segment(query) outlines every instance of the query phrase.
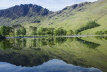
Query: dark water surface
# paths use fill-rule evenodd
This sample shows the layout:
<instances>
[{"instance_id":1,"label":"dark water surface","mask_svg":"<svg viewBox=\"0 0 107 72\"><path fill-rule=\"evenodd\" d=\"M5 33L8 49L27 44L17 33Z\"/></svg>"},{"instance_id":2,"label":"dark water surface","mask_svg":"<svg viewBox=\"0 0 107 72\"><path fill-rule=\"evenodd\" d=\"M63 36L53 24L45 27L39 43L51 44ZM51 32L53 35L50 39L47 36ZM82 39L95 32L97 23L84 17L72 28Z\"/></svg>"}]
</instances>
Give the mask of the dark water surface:
<instances>
[{"instance_id":1,"label":"dark water surface","mask_svg":"<svg viewBox=\"0 0 107 72\"><path fill-rule=\"evenodd\" d=\"M61 37L47 38L49 37L43 38L23 38L17 39L19 38L13 39L15 38L9 39L8 39L0 41L0 72L107 72L107 37L100 37L96 36L98 37L67 37Z\"/></svg>"}]
</instances>

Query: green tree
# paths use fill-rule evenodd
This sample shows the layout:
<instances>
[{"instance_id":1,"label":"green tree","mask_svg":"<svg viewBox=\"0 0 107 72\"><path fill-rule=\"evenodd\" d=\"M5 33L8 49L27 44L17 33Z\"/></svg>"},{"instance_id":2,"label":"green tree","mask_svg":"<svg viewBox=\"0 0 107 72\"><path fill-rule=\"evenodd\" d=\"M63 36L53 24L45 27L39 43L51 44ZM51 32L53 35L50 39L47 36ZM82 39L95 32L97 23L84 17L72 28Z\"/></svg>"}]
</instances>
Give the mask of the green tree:
<instances>
[{"instance_id":1,"label":"green tree","mask_svg":"<svg viewBox=\"0 0 107 72\"><path fill-rule=\"evenodd\" d=\"M0 29L0 34L3 35L9 35L9 34L11 31L11 27L3 26L1 26Z\"/></svg>"},{"instance_id":2,"label":"green tree","mask_svg":"<svg viewBox=\"0 0 107 72\"><path fill-rule=\"evenodd\" d=\"M61 28L59 28L55 30L54 33L56 35L66 35L67 32L65 32L67 31Z\"/></svg>"},{"instance_id":3,"label":"green tree","mask_svg":"<svg viewBox=\"0 0 107 72\"><path fill-rule=\"evenodd\" d=\"M18 37L21 33L21 30L19 28L16 32L16 34Z\"/></svg>"},{"instance_id":4,"label":"green tree","mask_svg":"<svg viewBox=\"0 0 107 72\"><path fill-rule=\"evenodd\" d=\"M73 35L75 33L71 30L69 30L68 32L67 30L67 35Z\"/></svg>"},{"instance_id":5,"label":"green tree","mask_svg":"<svg viewBox=\"0 0 107 72\"><path fill-rule=\"evenodd\" d=\"M104 34L103 31L99 31L95 32L95 34L100 35Z\"/></svg>"},{"instance_id":6,"label":"green tree","mask_svg":"<svg viewBox=\"0 0 107 72\"><path fill-rule=\"evenodd\" d=\"M104 34L107 34L107 30L106 31L105 29Z\"/></svg>"},{"instance_id":7,"label":"green tree","mask_svg":"<svg viewBox=\"0 0 107 72\"><path fill-rule=\"evenodd\" d=\"M10 27L9 31L10 29L9 35L11 36L15 36L15 32L14 28Z\"/></svg>"},{"instance_id":8,"label":"green tree","mask_svg":"<svg viewBox=\"0 0 107 72\"><path fill-rule=\"evenodd\" d=\"M45 34L50 35L52 35L53 37L54 32L54 28L47 28L47 30Z\"/></svg>"},{"instance_id":9,"label":"green tree","mask_svg":"<svg viewBox=\"0 0 107 72\"><path fill-rule=\"evenodd\" d=\"M2 35L6 35L6 26L1 26L1 29L0 27L1 30L0 29L1 33Z\"/></svg>"},{"instance_id":10,"label":"green tree","mask_svg":"<svg viewBox=\"0 0 107 72\"><path fill-rule=\"evenodd\" d=\"M37 35L37 27L32 27L32 35L35 35L33 36Z\"/></svg>"},{"instance_id":11,"label":"green tree","mask_svg":"<svg viewBox=\"0 0 107 72\"><path fill-rule=\"evenodd\" d=\"M38 32L39 35L46 35L46 32L48 28L43 28L41 27Z\"/></svg>"},{"instance_id":12,"label":"green tree","mask_svg":"<svg viewBox=\"0 0 107 72\"><path fill-rule=\"evenodd\" d=\"M21 33L23 36L23 38L25 34L26 36L26 28L22 27L21 29Z\"/></svg>"}]
</instances>

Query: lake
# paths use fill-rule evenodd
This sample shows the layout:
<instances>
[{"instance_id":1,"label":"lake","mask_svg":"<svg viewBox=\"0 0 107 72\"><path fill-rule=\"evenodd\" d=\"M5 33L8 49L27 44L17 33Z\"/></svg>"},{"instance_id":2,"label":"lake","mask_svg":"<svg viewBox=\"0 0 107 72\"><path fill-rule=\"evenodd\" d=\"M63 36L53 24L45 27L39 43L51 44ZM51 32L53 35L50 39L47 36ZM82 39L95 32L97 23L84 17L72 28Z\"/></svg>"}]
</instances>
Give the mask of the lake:
<instances>
[{"instance_id":1,"label":"lake","mask_svg":"<svg viewBox=\"0 0 107 72\"><path fill-rule=\"evenodd\" d=\"M49 37L31 38L12 38L0 41L0 72L107 72L107 37L105 36L90 36L88 37Z\"/></svg>"}]
</instances>

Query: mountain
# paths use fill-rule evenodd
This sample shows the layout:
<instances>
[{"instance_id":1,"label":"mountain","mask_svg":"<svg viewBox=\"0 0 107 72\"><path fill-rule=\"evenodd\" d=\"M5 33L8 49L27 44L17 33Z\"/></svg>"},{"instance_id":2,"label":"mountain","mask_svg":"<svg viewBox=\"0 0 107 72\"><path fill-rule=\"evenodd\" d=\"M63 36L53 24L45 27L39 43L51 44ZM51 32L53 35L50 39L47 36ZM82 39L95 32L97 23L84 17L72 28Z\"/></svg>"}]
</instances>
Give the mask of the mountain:
<instances>
[{"instance_id":1,"label":"mountain","mask_svg":"<svg viewBox=\"0 0 107 72\"><path fill-rule=\"evenodd\" d=\"M107 1L105 0L99 0L95 2L84 2L79 4L75 4L71 6L68 6L59 11L54 12L50 11L49 10L37 5L28 4L17 6L12 7L4 10L0 10L0 25L12 25L21 24L27 28L30 26L46 27L50 27L57 28L61 27L67 30L71 30L70 29L74 31L84 26L89 22L94 21L100 25L100 26L85 30L80 33L85 34L92 34L96 32L97 31L103 30L107 30L107 23L106 25L107 21L106 19L107 17Z\"/></svg>"},{"instance_id":2,"label":"mountain","mask_svg":"<svg viewBox=\"0 0 107 72\"><path fill-rule=\"evenodd\" d=\"M47 9L41 7L41 6L29 4L24 4L26 5L21 4L20 6L17 5L8 9L2 10L0 10L0 17L8 18L15 19L19 17L28 16L28 17L35 16L44 16L50 14L48 13L52 13Z\"/></svg>"},{"instance_id":3,"label":"mountain","mask_svg":"<svg viewBox=\"0 0 107 72\"><path fill-rule=\"evenodd\" d=\"M26 24L23 22L30 23L40 23L40 22L42 19L43 18L46 16L47 16L52 13L54 12L50 11L47 9L37 5L29 4L25 4L23 5L22 3L21 5L17 5L7 9L1 10L0 11L0 25L8 25L6 26L10 25L14 25L22 23Z\"/></svg>"}]
</instances>

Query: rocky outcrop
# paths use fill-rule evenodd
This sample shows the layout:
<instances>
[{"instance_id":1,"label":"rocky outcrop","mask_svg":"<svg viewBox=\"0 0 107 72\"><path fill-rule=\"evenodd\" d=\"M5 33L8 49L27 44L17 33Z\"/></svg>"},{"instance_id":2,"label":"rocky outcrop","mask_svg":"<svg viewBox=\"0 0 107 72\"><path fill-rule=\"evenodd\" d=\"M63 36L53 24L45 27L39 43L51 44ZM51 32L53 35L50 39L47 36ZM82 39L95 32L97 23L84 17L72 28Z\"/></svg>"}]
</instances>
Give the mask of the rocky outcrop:
<instances>
[{"instance_id":1,"label":"rocky outcrop","mask_svg":"<svg viewBox=\"0 0 107 72\"><path fill-rule=\"evenodd\" d=\"M26 16L31 16L29 17L34 16L44 16L49 14L52 13L52 12L47 9L37 5L27 4L23 5L22 3L20 6L18 5L15 6L4 10L0 10L0 17L11 18L11 19L15 19L19 17Z\"/></svg>"},{"instance_id":2,"label":"rocky outcrop","mask_svg":"<svg viewBox=\"0 0 107 72\"><path fill-rule=\"evenodd\" d=\"M91 2L85 2L78 4L73 4L75 5L65 7L63 10L72 9L74 9L79 8L87 4L91 4Z\"/></svg>"}]
</instances>

